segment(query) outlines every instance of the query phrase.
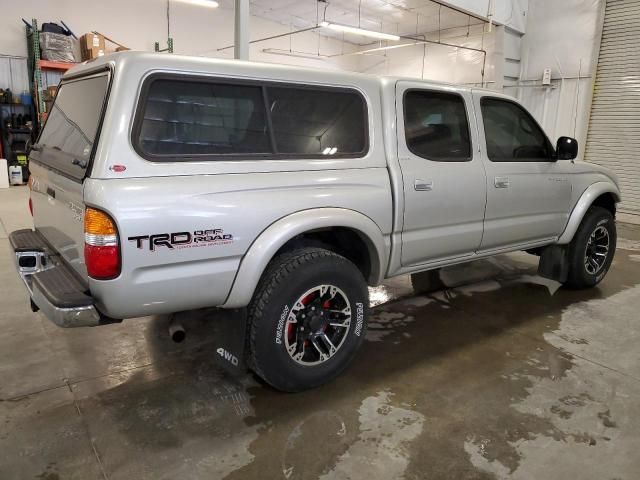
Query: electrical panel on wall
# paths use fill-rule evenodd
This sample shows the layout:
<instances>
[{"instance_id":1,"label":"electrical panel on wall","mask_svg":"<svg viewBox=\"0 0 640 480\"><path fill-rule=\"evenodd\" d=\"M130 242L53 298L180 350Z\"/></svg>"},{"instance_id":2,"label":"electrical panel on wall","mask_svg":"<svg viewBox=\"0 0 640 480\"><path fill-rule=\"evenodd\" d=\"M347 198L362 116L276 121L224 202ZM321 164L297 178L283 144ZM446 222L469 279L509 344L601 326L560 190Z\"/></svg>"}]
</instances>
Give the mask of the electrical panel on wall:
<instances>
[{"instance_id":1,"label":"electrical panel on wall","mask_svg":"<svg viewBox=\"0 0 640 480\"><path fill-rule=\"evenodd\" d=\"M551 85L551 69L549 68L545 68L543 72L542 84L545 85Z\"/></svg>"}]
</instances>

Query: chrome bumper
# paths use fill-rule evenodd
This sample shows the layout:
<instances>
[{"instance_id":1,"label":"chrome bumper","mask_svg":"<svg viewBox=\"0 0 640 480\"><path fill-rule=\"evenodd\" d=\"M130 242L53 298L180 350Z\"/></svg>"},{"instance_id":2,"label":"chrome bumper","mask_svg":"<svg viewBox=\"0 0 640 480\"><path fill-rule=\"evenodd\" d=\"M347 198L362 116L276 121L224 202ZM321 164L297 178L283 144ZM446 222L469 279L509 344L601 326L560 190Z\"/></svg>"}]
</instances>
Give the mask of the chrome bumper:
<instances>
[{"instance_id":1,"label":"chrome bumper","mask_svg":"<svg viewBox=\"0 0 640 480\"><path fill-rule=\"evenodd\" d=\"M112 323L112 319L104 319L93 304L91 297L85 294L79 281L69 267L60 260L56 255L51 253L46 243L37 231L27 230L19 230L11 234L9 239L14 251L14 260L19 274L30 294L34 311L41 310L46 317L58 326L66 328L75 327L97 326L106 323ZM76 304L68 300L69 294L73 297L83 299ZM62 283L66 286L66 291L59 288ZM69 292L69 284L72 290Z\"/></svg>"},{"instance_id":2,"label":"chrome bumper","mask_svg":"<svg viewBox=\"0 0 640 480\"><path fill-rule=\"evenodd\" d=\"M52 304L40 291L37 287L33 289L31 298L34 303L47 318L57 325L64 328L81 327L96 326L101 325L101 316L93 305L88 306L65 308L58 307Z\"/></svg>"}]
</instances>

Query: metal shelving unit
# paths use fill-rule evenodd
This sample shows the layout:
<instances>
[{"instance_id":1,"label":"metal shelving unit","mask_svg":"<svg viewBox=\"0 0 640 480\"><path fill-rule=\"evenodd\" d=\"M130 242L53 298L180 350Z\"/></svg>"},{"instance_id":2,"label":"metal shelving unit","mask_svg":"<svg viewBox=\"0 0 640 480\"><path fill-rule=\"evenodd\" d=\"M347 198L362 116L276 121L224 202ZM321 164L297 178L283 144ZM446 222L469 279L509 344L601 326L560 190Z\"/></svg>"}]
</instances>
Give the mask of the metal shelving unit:
<instances>
[{"instance_id":1,"label":"metal shelving unit","mask_svg":"<svg viewBox=\"0 0 640 480\"><path fill-rule=\"evenodd\" d=\"M33 140L31 127L24 126L24 122L31 121L32 126L35 115L33 102L22 103L22 94L29 86L14 78L12 67L12 61L24 62L23 66L17 68L22 69L27 66L27 58L2 54L1 59L6 63L9 73L9 83L1 86L10 90L12 98L4 99L0 106L0 157L8 159L9 165L18 165L26 167L27 163L25 152L26 148Z\"/></svg>"},{"instance_id":2,"label":"metal shelving unit","mask_svg":"<svg viewBox=\"0 0 640 480\"><path fill-rule=\"evenodd\" d=\"M28 49L28 62L29 74L36 112L38 127L40 123L44 122L47 114L43 91L44 91L43 80L43 71L54 71L63 72L77 64L69 62L58 62L41 59L38 23L37 19L32 19L31 25L25 26Z\"/></svg>"}]
</instances>

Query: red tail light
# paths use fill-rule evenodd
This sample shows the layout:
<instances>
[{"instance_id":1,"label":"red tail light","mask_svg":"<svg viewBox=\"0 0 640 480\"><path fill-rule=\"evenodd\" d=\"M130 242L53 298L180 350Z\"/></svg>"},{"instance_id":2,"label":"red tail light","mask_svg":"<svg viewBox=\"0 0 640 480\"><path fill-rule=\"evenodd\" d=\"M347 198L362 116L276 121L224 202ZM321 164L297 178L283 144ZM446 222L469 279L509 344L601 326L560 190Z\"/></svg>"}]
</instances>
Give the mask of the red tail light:
<instances>
[{"instance_id":1,"label":"red tail light","mask_svg":"<svg viewBox=\"0 0 640 480\"><path fill-rule=\"evenodd\" d=\"M120 249L117 229L114 221L104 212L91 208L87 208L85 212L84 226L85 236L85 245L84 252L86 268L89 276L93 278L103 280L115 278L120 274Z\"/></svg>"}]
</instances>

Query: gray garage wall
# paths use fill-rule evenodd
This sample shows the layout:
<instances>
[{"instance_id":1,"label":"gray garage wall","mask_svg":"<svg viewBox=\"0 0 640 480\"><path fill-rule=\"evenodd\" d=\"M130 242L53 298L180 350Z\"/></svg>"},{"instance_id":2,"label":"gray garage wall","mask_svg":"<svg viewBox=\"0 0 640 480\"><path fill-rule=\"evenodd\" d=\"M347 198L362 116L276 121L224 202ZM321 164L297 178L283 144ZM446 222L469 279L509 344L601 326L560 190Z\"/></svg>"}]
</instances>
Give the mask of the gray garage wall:
<instances>
[{"instance_id":1,"label":"gray garage wall","mask_svg":"<svg viewBox=\"0 0 640 480\"><path fill-rule=\"evenodd\" d=\"M527 30L522 40L522 64L520 89L507 89L506 93L515 95L529 108L553 140L562 135L575 136L579 141L582 155L584 151L591 93L592 77L595 71L595 62L601 30L601 17L604 0L531 0L529 4ZM541 86L544 68L551 68L553 81L549 87Z\"/></svg>"},{"instance_id":2,"label":"gray garage wall","mask_svg":"<svg viewBox=\"0 0 640 480\"><path fill-rule=\"evenodd\" d=\"M607 0L595 81L586 148L586 160L612 168L620 179L623 195L620 211L640 215L640 0Z\"/></svg>"}]
</instances>

